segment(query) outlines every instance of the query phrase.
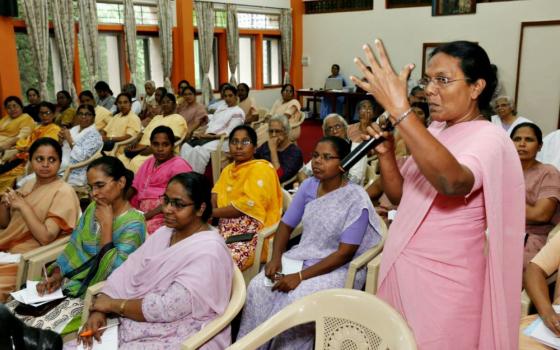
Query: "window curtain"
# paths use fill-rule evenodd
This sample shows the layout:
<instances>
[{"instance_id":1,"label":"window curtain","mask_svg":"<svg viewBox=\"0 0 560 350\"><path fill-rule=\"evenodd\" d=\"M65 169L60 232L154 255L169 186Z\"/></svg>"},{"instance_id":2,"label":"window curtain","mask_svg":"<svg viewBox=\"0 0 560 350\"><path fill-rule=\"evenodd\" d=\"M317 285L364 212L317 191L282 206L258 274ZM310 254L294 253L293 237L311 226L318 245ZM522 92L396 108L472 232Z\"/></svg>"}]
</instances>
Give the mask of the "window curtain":
<instances>
[{"instance_id":1,"label":"window curtain","mask_svg":"<svg viewBox=\"0 0 560 350\"><path fill-rule=\"evenodd\" d=\"M77 100L77 93L73 82L74 68L74 57L75 33L73 13L73 0L51 0L50 2L53 15L52 18L54 29L55 39L60 57L62 73L62 83L63 89L67 90L71 95L73 100Z\"/></svg>"},{"instance_id":2,"label":"window curtain","mask_svg":"<svg viewBox=\"0 0 560 350\"><path fill-rule=\"evenodd\" d=\"M237 85L236 76L236 72L238 68L239 64L239 32L238 27L237 6L230 4L226 4L227 20L227 25L226 29L227 45L228 65L231 72L231 76L229 80L230 83L236 86Z\"/></svg>"},{"instance_id":3,"label":"window curtain","mask_svg":"<svg viewBox=\"0 0 560 350\"><path fill-rule=\"evenodd\" d=\"M198 32L199 52L199 60L203 75L202 87L201 88L204 104L208 104L212 95L212 87L209 76L210 65L213 52L214 20L214 15L212 3L206 2L201 2L197 1L195 4Z\"/></svg>"},{"instance_id":4,"label":"window curtain","mask_svg":"<svg viewBox=\"0 0 560 350\"><path fill-rule=\"evenodd\" d=\"M124 22L126 50L126 54L128 66L131 74L131 82L135 85L136 71L137 67L136 60L137 45L136 44L136 30L135 15L133 3L133 0L124 0Z\"/></svg>"},{"instance_id":5,"label":"window curtain","mask_svg":"<svg viewBox=\"0 0 560 350\"><path fill-rule=\"evenodd\" d=\"M98 39L98 22L97 15L96 0L78 0L79 16L79 34L82 44L82 48L86 63L86 68L89 75L89 90L93 91L95 82L97 81L99 73L99 62Z\"/></svg>"},{"instance_id":6,"label":"window curtain","mask_svg":"<svg viewBox=\"0 0 560 350\"><path fill-rule=\"evenodd\" d=\"M41 0L22 0L23 13L23 17L26 23L28 36L34 62L38 72L39 80L39 88L42 100L50 100L47 88L49 53L48 5L47 1Z\"/></svg>"},{"instance_id":7,"label":"window curtain","mask_svg":"<svg viewBox=\"0 0 560 350\"><path fill-rule=\"evenodd\" d=\"M161 43L162 66L163 70L165 88L170 92L172 92L171 75L173 55L172 34L172 26L173 16L169 0L158 0L158 15L159 35Z\"/></svg>"},{"instance_id":8,"label":"window curtain","mask_svg":"<svg viewBox=\"0 0 560 350\"><path fill-rule=\"evenodd\" d=\"M286 84L290 83L290 71L292 55L292 18L291 9L283 9L281 13L280 20L281 41L282 47L282 61L285 72L283 80L283 83Z\"/></svg>"}]
</instances>

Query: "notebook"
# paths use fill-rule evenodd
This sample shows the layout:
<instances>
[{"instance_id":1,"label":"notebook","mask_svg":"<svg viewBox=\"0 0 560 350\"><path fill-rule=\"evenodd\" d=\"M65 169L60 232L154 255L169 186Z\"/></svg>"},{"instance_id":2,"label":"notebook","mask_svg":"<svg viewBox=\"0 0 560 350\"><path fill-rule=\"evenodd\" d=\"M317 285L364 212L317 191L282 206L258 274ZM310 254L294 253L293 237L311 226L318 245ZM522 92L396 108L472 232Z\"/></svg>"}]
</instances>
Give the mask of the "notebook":
<instances>
[{"instance_id":1,"label":"notebook","mask_svg":"<svg viewBox=\"0 0 560 350\"><path fill-rule=\"evenodd\" d=\"M552 331L548 329L540 317L539 317L534 321L522 332L526 335L538 341L555 349L560 349L560 338L555 335ZM560 305L552 305L556 313L560 313Z\"/></svg>"}]
</instances>

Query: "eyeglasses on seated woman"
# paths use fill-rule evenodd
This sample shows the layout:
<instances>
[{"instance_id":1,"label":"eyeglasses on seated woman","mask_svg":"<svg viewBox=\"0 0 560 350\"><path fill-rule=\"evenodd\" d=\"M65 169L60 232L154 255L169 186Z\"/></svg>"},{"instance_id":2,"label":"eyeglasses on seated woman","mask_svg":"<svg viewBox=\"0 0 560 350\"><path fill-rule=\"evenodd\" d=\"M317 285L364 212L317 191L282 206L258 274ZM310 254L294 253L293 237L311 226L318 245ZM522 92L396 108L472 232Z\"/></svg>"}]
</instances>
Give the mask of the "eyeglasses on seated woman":
<instances>
[{"instance_id":1,"label":"eyeglasses on seated woman","mask_svg":"<svg viewBox=\"0 0 560 350\"><path fill-rule=\"evenodd\" d=\"M200 330L206 324L223 313L229 303L233 276L233 264L230 253L221 236L206 224L212 213L210 185L204 176L192 172L175 175L168 183L163 198L163 212L166 224L159 229L109 277L102 290L95 298L90 315L82 330L92 332L93 336L80 337L79 341L89 345L98 340L103 332L100 328L106 325L109 317L117 316L120 320L119 333L119 349L159 348L163 347L178 348L183 341ZM205 345L210 348L225 349L231 342L230 329L226 328Z\"/></svg>"}]
</instances>

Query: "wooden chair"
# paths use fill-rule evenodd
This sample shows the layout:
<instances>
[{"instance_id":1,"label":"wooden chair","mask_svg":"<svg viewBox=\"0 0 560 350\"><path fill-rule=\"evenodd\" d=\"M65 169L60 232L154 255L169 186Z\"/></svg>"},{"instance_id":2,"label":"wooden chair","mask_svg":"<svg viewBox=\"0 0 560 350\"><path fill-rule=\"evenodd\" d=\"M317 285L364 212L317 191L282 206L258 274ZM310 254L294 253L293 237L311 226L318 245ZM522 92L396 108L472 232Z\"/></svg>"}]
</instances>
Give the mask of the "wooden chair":
<instances>
[{"instance_id":1,"label":"wooden chair","mask_svg":"<svg viewBox=\"0 0 560 350\"><path fill-rule=\"evenodd\" d=\"M66 246L70 239L70 235L57 239L57 240L47 245L35 249L29 252L22 254L20 261L18 264L18 269L16 277L16 290L19 290L24 283L28 280L35 280L42 279L42 270L43 266L56 260Z\"/></svg>"},{"instance_id":2,"label":"wooden chair","mask_svg":"<svg viewBox=\"0 0 560 350\"><path fill-rule=\"evenodd\" d=\"M63 176L63 181L67 181L72 170L88 166L94 160L102 156L102 146L97 152L88 159L77 163L68 165L68 166L65 170Z\"/></svg>"},{"instance_id":3,"label":"wooden chair","mask_svg":"<svg viewBox=\"0 0 560 350\"><path fill-rule=\"evenodd\" d=\"M329 289L312 294L295 301L227 348L229 350L255 349L284 331L299 325L313 322L315 326L315 349L389 349L412 350L416 349L414 337L406 322L400 314L385 302L375 296L360 291L347 289Z\"/></svg>"},{"instance_id":4,"label":"wooden chair","mask_svg":"<svg viewBox=\"0 0 560 350\"><path fill-rule=\"evenodd\" d=\"M234 265L234 270L230 301L224 313L208 323L198 332L184 341L181 346L181 350L193 350L198 349L227 327L238 314L243 307L246 297L246 290L242 272ZM92 305L93 296L101 292L105 282L100 282L89 287L86 292L82 316L82 327L89 317L89 310Z\"/></svg>"}]
</instances>

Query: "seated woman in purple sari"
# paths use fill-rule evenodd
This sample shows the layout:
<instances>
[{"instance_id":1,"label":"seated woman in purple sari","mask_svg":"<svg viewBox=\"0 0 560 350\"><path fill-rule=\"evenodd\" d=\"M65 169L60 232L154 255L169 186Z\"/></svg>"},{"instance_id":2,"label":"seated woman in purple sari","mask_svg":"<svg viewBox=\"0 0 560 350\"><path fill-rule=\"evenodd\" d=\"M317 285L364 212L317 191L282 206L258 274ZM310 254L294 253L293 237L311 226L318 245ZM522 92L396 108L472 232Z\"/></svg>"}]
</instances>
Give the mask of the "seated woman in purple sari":
<instances>
[{"instance_id":1,"label":"seated woman in purple sari","mask_svg":"<svg viewBox=\"0 0 560 350\"><path fill-rule=\"evenodd\" d=\"M350 152L350 144L341 138L328 136L321 139L313 151L312 166L314 176L305 180L300 187L282 220L275 237L272 258L264 270L250 282L238 337L242 337L276 313L297 299L321 290L333 288L342 288L345 282L349 261L380 242L380 221L364 189L348 181L340 169L340 160ZM277 349L313 349L313 331L307 324L292 329L273 339L269 347ZM285 252L290 234L300 222L304 222L300 244ZM281 274L285 258L303 262L302 271L288 274ZM365 281L365 271L359 271L356 278L356 284L359 288ZM266 287L267 280L273 281L273 287Z\"/></svg>"},{"instance_id":2,"label":"seated woman in purple sari","mask_svg":"<svg viewBox=\"0 0 560 350\"><path fill-rule=\"evenodd\" d=\"M144 212L148 233L151 234L156 231L159 227L163 226L164 220L160 198L165 191L166 186L169 181L175 174L191 172L192 168L185 160L178 156L174 155L174 134L171 128L164 126L157 126L151 134L150 141L153 155L146 160L139 169L135 176L131 189L131 204L136 208Z\"/></svg>"},{"instance_id":3,"label":"seated woman in purple sari","mask_svg":"<svg viewBox=\"0 0 560 350\"><path fill-rule=\"evenodd\" d=\"M95 339L99 340L109 315L119 315L120 325L118 331L119 349L178 349L182 342L197 332L206 324L223 313L229 303L233 276L233 261L223 238L207 224L212 212L210 185L204 176L192 172L174 176L170 181L161 200L166 224L157 231L117 269L109 277L101 293L96 296L88 320L81 331L92 330L93 336L78 338L86 345L91 345ZM231 342L229 326L200 349L225 349Z\"/></svg>"}]
</instances>

